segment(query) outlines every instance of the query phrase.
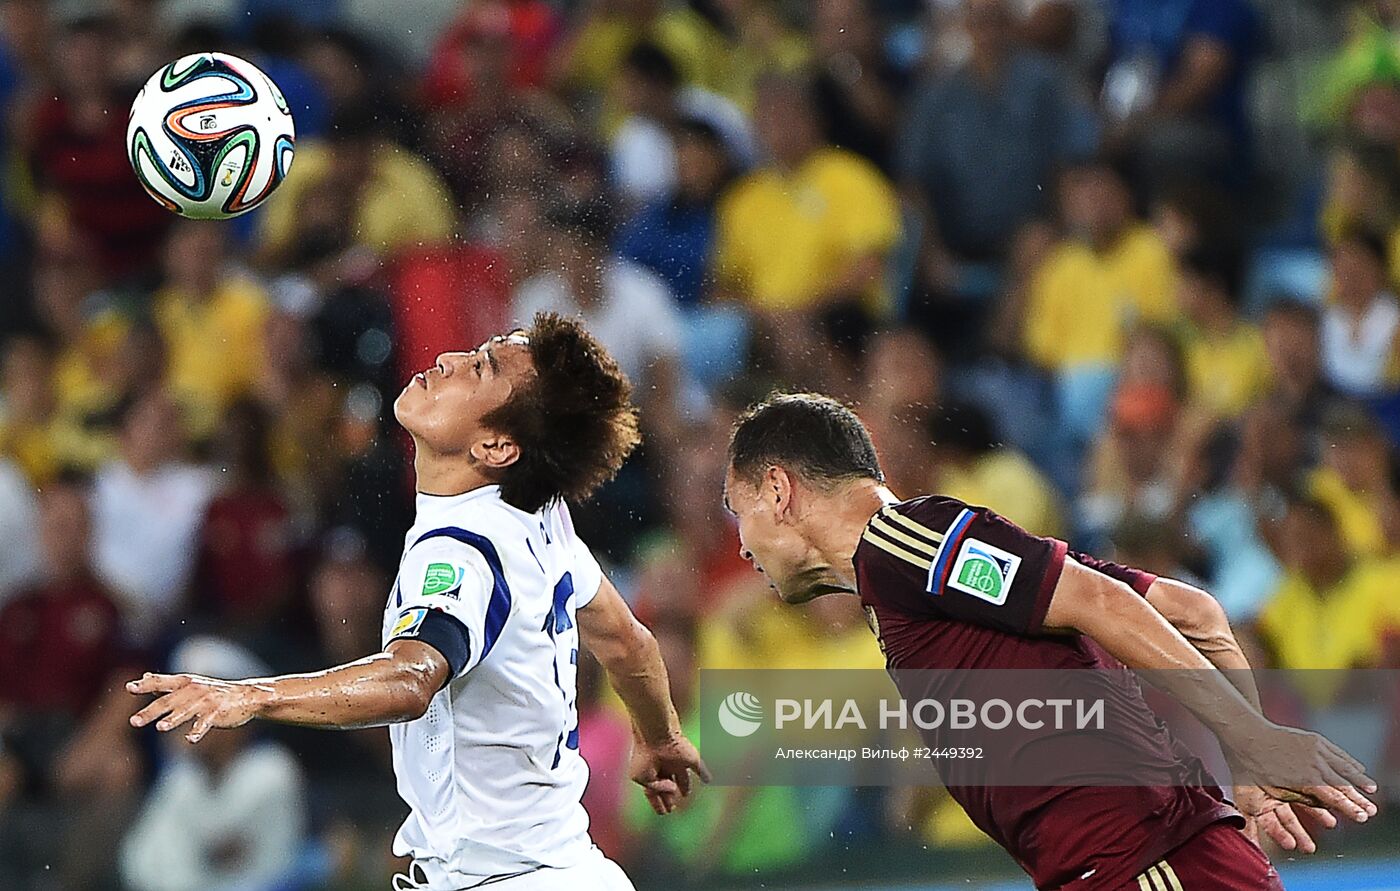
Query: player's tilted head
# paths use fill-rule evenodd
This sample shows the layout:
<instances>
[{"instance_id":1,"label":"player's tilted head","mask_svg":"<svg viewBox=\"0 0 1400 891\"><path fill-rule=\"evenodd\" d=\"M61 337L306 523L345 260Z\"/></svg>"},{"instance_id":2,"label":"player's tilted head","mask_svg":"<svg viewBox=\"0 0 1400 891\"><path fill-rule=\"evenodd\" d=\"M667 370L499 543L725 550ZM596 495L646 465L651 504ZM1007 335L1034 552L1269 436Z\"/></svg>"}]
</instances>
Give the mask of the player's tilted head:
<instances>
[{"instance_id":1,"label":"player's tilted head","mask_svg":"<svg viewBox=\"0 0 1400 891\"><path fill-rule=\"evenodd\" d=\"M394 404L395 417L414 438L420 486L427 475L440 483L444 469L455 485L499 484L504 501L531 513L556 499L584 499L613 476L640 441L637 413L630 400L630 385L615 361L579 322L553 314L539 314L530 327L494 337L473 350L440 354L433 366L413 376Z\"/></svg>"},{"instance_id":2,"label":"player's tilted head","mask_svg":"<svg viewBox=\"0 0 1400 891\"><path fill-rule=\"evenodd\" d=\"M729 463L736 477L754 481L771 466L781 466L816 485L831 484L864 478L879 481L884 479L870 435L854 411L835 399L815 393L774 394L743 412L734 424L729 449Z\"/></svg>"},{"instance_id":3,"label":"player's tilted head","mask_svg":"<svg viewBox=\"0 0 1400 891\"><path fill-rule=\"evenodd\" d=\"M765 573L783 600L795 604L832 591L852 590L838 567L849 564L849 555L841 555L831 533L846 525L844 516L863 503L878 506L883 477L870 436L853 411L834 399L814 393L777 394L748 409L736 420L729 447L729 467L725 484L726 507L736 516L742 555ZM869 516L858 517L854 540Z\"/></svg>"},{"instance_id":4,"label":"player's tilted head","mask_svg":"<svg viewBox=\"0 0 1400 891\"><path fill-rule=\"evenodd\" d=\"M519 458L500 473L501 495L509 504L533 512L555 499L583 500L614 476L640 441L637 411L631 401L631 385L613 358L577 320L550 313L537 315L525 334L534 371L525 384L483 419L485 426L511 437L519 447Z\"/></svg>"}]
</instances>

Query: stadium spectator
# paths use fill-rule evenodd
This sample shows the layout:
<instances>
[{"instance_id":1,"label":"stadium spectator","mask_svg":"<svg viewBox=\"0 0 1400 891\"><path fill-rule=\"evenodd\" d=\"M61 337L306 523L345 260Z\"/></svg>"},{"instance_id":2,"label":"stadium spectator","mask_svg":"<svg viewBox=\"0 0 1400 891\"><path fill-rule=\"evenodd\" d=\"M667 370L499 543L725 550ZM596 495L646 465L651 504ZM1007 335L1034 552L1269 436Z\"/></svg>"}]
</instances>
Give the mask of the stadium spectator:
<instances>
[{"instance_id":1,"label":"stadium spectator","mask_svg":"<svg viewBox=\"0 0 1400 891\"><path fill-rule=\"evenodd\" d=\"M236 398L249 394L264 356L264 328L270 308L265 290L249 276L228 267L227 246L228 230L216 223L180 221L166 242L164 258L165 285L153 296L152 315L167 352L166 379L183 412L183 419L196 442L211 436L224 409Z\"/></svg>"},{"instance_id":2,"label":"stadium spectator","mask_svg":"<svg viewBox=\"0 0 1400 891\"><path fill-rule=\"evenodd\" d=\"M1204 247L1197 247L1178 259L1180 275L1177 298L1186 322L1184 352L1192 407L1212 420L1237 418L1266 388L1268 376L1268 366L1263 338L1257 327L1242 318L1239 309L1239 287L1235 258Z\"/></svg>"},{"instance_id":3,"label":"stadium spectator","mask_svg":"<svg viewBox=\"0 0 1400 891\"><path fill-rule=\"evenodd\" d=\"M31 484L18 466L8 458L0 457L0 539L7 543L4 549L0 549L0 607L21 586L37 576L40 566L39 544L37 532L37 505Z\"/></svg>"},{"instance_id":4,"label":"stadium spectator","mask_svg":"<svg viewBox=\"0 0 1400 891\"><path fill-rule=\"evenodd\" d=\"M93 549L95 568L119 600L126 626L138 642L149 643L181 606L194 573L200 525L214 493L214 478L207 468L184 461L182 425L177 405L164 390L153 390L131 405L123 422L119 457L102 466L93 480Z\"/></svg>"},{"instance_id":5,"label":"stadium spectator","mask_svg":"<svg viewBox=\"0 0 1400 891\"><path fill-rule=\"evenodd\" d=\"M172 218L169 213L142 191L125 157L125 95L117 95L125 86L115 82L112 64L116 54L111 23L100 17L85 17L69 22L56 42L53 69L59 83L27 109L17 128L18 147L32 169L40 194L38 237L41 243L93 257L114 280L150 272Z\"/></svg>"},{"instance_id":6,"label":"stadium spectator","mask_svg":"<svg viewBox=\"0 0 1400 891\"><path fill-rule=\"evenodd\" d=\"M902 187L923 219L922 276L926 286L940 293L968 288L958 280L960 264L997 264L1003 259L1019 227L1048 208L1048 188L1058 164L1094 153L1097 131L1091 110L1075 96L1073 84L1050 61L1016 45L1007 0L974 0L966 5L966 21L972 49L966 62L950 71L936 73L916 90L909 103L900 136L898 170Z\"/></svg>"},{"instance_id":7,"label":"stadium spectator","mask_svg":"<svg viewBox=\"0 0 1400 891\"><path fill-rule=\"evenodd\" d=\"M1400 582L1392 565L1349 555L1331 511L1316 501L1301 499L1291 502L1283 521L1280 558L1285 568L1284 578L1261 612L1258 621L1259 637L1273 658L1274 667L1289 669L1344 669L1376 666L1387 627L1395 624L1393 593Z\"/></svg>"},{"instance_id":8,"label":"stadium spectator","mask_svg":"<svg viewBox=\"0 0 1400 891\"><path fill-rule=\"evenodd\" d=\"M278 266L300 247L294 241L295 221L305 194L324 183L350 197L350 216L355 243L381 254L414 244L433 243L447 239L456 229L455 212L447 189L441 178L425 161L386 138L384 121L375 107L357 104L332 116L329 137L325 145L299 145L296 152L297 177L289 178L268 201L262 214L259 238L262 262Z\"/></svg>"},{"instance_id":9,"label":"stadium spectator","mask_svg":"<svg viewBox=\"0 0 1400 891\"><path fill-rule=\"evenodd\" d=\"M1179 391L1166 384L1125 374L1113 397L1107 428L1100 436L1089 459L1079 511L1086 535L1104 536L1127 516L1129 510L1150 520L1160 520L1171 516L1177 507L1179 478L1182 463L1190 465L1190 458L1181 454L1177 440L1182 434L1182 406Z\"/></svg>"},{"instance_id":10,"label":"stadium spectator","mask_svg":"<svg viewBox=\"0 0 1400 891\"><path fill-rule=\"evenodd\" d=\"M1097 429L1113 376L1112 369L1122 356L1124 331L1136 321L1164 322L1175 318L1176 269L1165 244L1152 228L1134 216L1130 193L1122 177L1105 161L1089 161L1072 166L1061 176L1058 191L1064 236L1034 273L1025 299L1023 336L1026 355L1055 376L1065 422L1072 433L1081 436Z\"/></svg>"},{"instance_id":11,"label":"stadium spectator","mask_svg":"<svg viewBox=\"0 0 1400 891\"><path fill-rule=\"evenodd\" d=\"M566 39L556 77L569 90L598 95L613 84L628 52L641 41L648 40L660 47L674 60L685 82L711 88L724 85L730 76L726 43L714 26L690 5L677 6L657 0L603 0L589 6Z\"/></svg>"},{"instance_id":12,"label":"stadium spectator","mask_svg":"<svg viewBox=\"0 0 1400 891\"><path fill-rule=\"evenodd\" d=\"M1103 85L1103 109L1111 121L1109 141L1133 152L1137 167L1150 183L1160 185L1182 170L1200 171L1227 185L1239 186L1248 181L1250 136L1246 105L1246 84L1261 43L1258 15L1248 0L1116 0L1109 5L1110 53Z\"/></svg>"},{"instance_id":13,"label":"stadium spectator","mask_svg":"<svg viewBox=\"0 0 1400 891\"><path fill-rule=\"evenodd\" d=\"M674 299L661 279L637 264L607 255L612 223L609 208L595 200L581 206L559 206L551 211L550 222L555 271L541 273L519 284L515 295L513 316L517 324L526 324L539 312L553 312L580 317L631 379L648 426L671 442L676 437L682 380L682 320Z\"/></svg>"},{"instance_id":14,"label":"stadium spectator","mask_svg":"<svg viewBox=\"0 0 1400 891\"><path fill-rule=\"evenodd\" d=\"M121 876L132 891L196 891L218 888L270 891L292 880L297 857L306 838L307 807L301 769L290 752L278 743L256 740L252 729L246 727L216 734L195 747L176 734L166 741L170 760L148 796L121 849ZM270 672L251 652L212 635L186 638L171 655L171 670L205 675L240 678L263 676Z\"/></svg>"},{"instance_id":15,"label":"stadium spectator","mask_svg":"<svg viewBox=\"0 0 1400 891\"><path fill-rule=\"evenodd\" d=\"M121 702L112 703L135 662L127 651L117 605L93 572L90 561L90 522L86 491L79 482L64 480L46 486L40 499L37 522L43 566L35 583L0 608L0 674L7 680L0 692L0 729L33 797L24 804L51 818L50 831L25 843L25 855L49 862L61 887L89 887L110 869L110 847L139 789L142 763L125 721ZM0 820L0 837L16 829Z\"/></svg>"},{"instance_id":16,"label":"stadium spectator","mask_svg":"<svg viewBox=\"0 0 1400 891\"><path fill-rule=\"evenodd\" d=\"M437 38L426 68L423 87L424 99L430 107L450 106L472 102L479 91L496 89L496 85L488 83L483 75L496 75L478 68L479 54L499 51L507 62L501 80L512 92L544 87L550 59L562 29L559 13L545 0L490 0L465 5L455 19L447 25Z\"/></svg>"},{"instance_id":17,"label":"stadium spectator","mask_svg":"<svg viewBox=\"0 0 1400 891\"><path fill-rule=\"evenodd\" d=\"M889 61L881 42L881 21L877 9L867 0L820 0L812 5L813 86L818 107L823 110L827 140L833 145L864 156L887 172L891 170L894 135L898 117L898 104L908 86L907 74Z\"/></svg>"},{"instance_id":18,"label":"stadium spectator","mask_svg":"<svg viewBox=\"0 0 1400 891\"><path fill-rule=\"evenodd\" d=\"M1323 376L1320 337L1320 319L1316 309L1306 304L1290 300L1282 300L1271 305L1264 315L1261 326L1268 363L1268 398L1285 406L1306 428L1311 429L1317 426L1327 405L1338 398L1335 391Z\"/></svg>"},{"instance_id":19,"label":"stadium spectator","mask_svg":"<svg viewBox=\"0 0 1400 891\"><path fill-rule=\"evenodd\" d=\"M790 380L811 379L811 361L820 342L819 322L850 314L876 318L889 312L889 297L885 285L885 261L901 235L901 223L894 189L872 164L856 155L824 143L807 81L773 76L760 82L754 118L759 138L771 161L735 183L721 200L714 262L720 293L743 301L760 317L764 335L773 339L780 367ZM770 234L781 230L785 237L775 241Z\"/></svg>"},{"instance_id":20,"label":"stadium spectator","mask_svg":"<svg viewBox=\"0 0 1400 891\"><path fill-rule=\"evenodd\" d=\"M1236 453L1224 479L1192 501L1185 511L1186 527L1202 551L1209 590L1216 595L1232 622L1251 622L1277 586L1281 570L1260 526L1272 523L1289 493L1298 490L1306 451L1307 433L1287 404L1272 399L1249 409L1240 421Z\"/></svg>"},{"instance_id":21,"label":"stadium spectator","mask_svg":"<svg viewBox=\"0 0 1400 891\"><path fill-rule=\"evenodd\" d=\"M214 440L212 465L220 474L220 490L210 503L200 529L198 580L190 607L215 619L215 626L224 636L255 640L278 632L291 595L294 578L294 542L291 511L279 489L269 453L270 431L265 411L252 400L241 400L229 406Z\"/></svg>"},{"instance_id":22,"label":"stadium spectator","mask_svg":"<svg viewBox=\"0 0 1400 891\"><path fill-rule=\"evenodd\" d=\"M1381 238L1362 232L1352 232L1339 239L1331 249L1332 282L1330 299L1322 314L1320 335L1324 372L1330 384L1346 395L1354 397L1373 396L1394 389L1396 382L1396 336L1400 329L1400 305L1388 285L1386 249Z\"/></svg>"},{"instance_id":23,"label":"stadium spectator","mask_svg":"<svg viewBox=\"0 0 1400 891\"><path fill-rule=\"evenodd\" d=\"M1393 481L1394 467L1390 448L1377 424L1361 406L1343 403L1331 407L1321 420L1321 463L1309 476L1307 489L1312 498L1331 511L1347 552L1358 557L1380 557L1392 552L1400 541L1400 502L1397 498Z\"/></svg>"},{"instance_id":24,"label":"stadium spectator","mask_svg":"<svg viewBox=\"0 0 1400 891\"><path fill-rule=\"evenodd\" d=\"M610 146L612 178L623 200L636 207L664 197L675 188L678 162L675 128L682 118L706 122L721 139L723 148L735 166L747 166L754 158L753 140L747 119L730 101L713 92L698 87L682 85L678 70L663 50L649 42L638 43L625 57L617 88L625 116L612 137Z\"/></svg>"},{"instance_id":25,"label":"stadium spectator","mask_svg":"<svg viewBox=\"0 0 1400 891\"><path fill-rule=\"evenodd\" d=\"M0 452L13 459L34 484L44 484L58 472L61 462L54 427L53 359L51 347L41 338L23 335L10 337L3 345L3 353L0 357Z\"/></svg>"},{"instance_id":26,"label":"stadium spectator","mask_svg":"<svg viewBox=\"0 0 1400 891\"><path fill-rule=\"evenodd\" d=\"M708 123L697 118L679 119L675 128L676 181L667 192L646 206L621 228L616 242L619 255L646 267L665 281L678 303L684 308L695 307L708 297L710 282L707 266L714 243L716 203L722 191L735 175L735 167L719 132Z\"/></svg>"},{"instance_id":27,"label":"stadium spectator","mask_svg":"<svg viewBox=\"0 0 1400 891\"><path fill-rule=\"evenodd\" d=\"M1023 454L1001 442L987 413L973 404L944 403L932 414L926 427L935 474L919 490L934 491L1008 515L1013 513L1019 517L1018 524L1037 535L1063 537L1066 532L1063 507L1059 496L1050 483Z\"/></svg>"},{"instance_id":28,"label":"stadium spectator","mask_svg":"<svg viewBox=\"0 0 1400 891\"><path fill-rule=\"evenodd\" d=\"M1328 166L1326 186L1319 223L1321 234L1332 244L1354 231L1373 232L1384 236L1387 250L1387 271L1392 286L1400 281L1400 212L1400 162L1392 145L1356 141L1334 149Z\"/></svg>"}]
</instances>

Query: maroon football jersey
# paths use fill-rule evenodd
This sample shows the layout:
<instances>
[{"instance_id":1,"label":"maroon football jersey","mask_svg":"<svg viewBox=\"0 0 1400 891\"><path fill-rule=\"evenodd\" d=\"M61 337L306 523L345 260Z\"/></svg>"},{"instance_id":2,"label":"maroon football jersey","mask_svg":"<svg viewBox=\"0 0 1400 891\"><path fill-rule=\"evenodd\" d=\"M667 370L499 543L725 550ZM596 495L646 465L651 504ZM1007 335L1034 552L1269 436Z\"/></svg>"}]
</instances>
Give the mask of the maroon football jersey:
<instances>
[{"instance_id":1,"label":"maroon football jersey","mask_svg":"<svg viewBox=\"0 0 1400 891\"><path fill-rule=\"evenodd\" d=\"M1065 542L1035 536L988 510L945 497L927 496L883 508L868 524L854 558L859 594L897 684L907 700L948 692L907 686L944 683L942 679L969 675L928 669L1088 669L1096 673L1041 673L1035 678L1088 678L1106 703L1104 729L1091 739L1068 728L1063 735L1041 730L1033 742L1008 736L981 760L933 761L951 795L965 808L973 822L1010 853L1040 888L1118 888L1208 825L1225 819L1244 823L1199 760L1175 740L1146 703L1134 676L1090 637L1044 632L1043 622L1066 557L1123 582L1143 596L1156 577L1143 572L1069 551ZM1091 781L1038 786L1008 785L1008 777L1025 777L1027 761L1060 751L1070 763L1092 744L1100 745L1091 761L1110 775L1115 766L1145 780L1139 784L1094 785ZM925 742L948 745L948 729L924 730Z\"/></svg>"}]
</instances>

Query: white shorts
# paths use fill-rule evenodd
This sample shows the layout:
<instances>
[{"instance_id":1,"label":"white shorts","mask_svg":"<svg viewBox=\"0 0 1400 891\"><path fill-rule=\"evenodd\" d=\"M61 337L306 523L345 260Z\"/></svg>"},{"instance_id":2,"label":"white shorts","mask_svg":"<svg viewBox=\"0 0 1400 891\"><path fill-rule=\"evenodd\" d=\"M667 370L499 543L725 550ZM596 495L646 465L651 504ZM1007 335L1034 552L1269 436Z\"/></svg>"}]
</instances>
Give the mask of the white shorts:
<instances>
[{"instance_id":1,"label":"white shorts","mask_svg":"<svg viewBox=\"0 0 1400 891\"><path fill-rule=\"evenodd\" d=\"M621 867L606 857L597 847L593 847L581 862L572 866L559 868L543 868L516 876L488 881L472 887L472 891L569 891L635 891L634 886ZM397 880L393 888L409 890L429 887L426 883L421 885L407 882L400 885Z\"/></svg>"}]
</instances>

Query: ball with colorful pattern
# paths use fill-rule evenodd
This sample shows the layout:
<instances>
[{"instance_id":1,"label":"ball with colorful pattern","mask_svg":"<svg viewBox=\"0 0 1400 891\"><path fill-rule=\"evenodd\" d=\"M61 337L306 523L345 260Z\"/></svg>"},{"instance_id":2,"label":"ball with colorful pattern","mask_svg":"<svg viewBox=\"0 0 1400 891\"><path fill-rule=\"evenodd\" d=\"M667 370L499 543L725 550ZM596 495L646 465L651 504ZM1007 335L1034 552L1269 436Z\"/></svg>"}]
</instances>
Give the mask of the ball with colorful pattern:
<instances>
[{"instance_id":1,"label":"ball with colorful pattern","mask_svg":"<svg viewBox=\"0 0 1400 891\"><path fill-rule=\"evenodd\" d=\"M295 137L292 115L280 90L267 75L248 61L225 53L200 53L182 57L158 70L145 84L132 103L127 132L128 157L140 183L152 198L171 211L195 219L224 219L246 212L261 204L285 178L291 166Z\"/></svg>"}]
</instances>

